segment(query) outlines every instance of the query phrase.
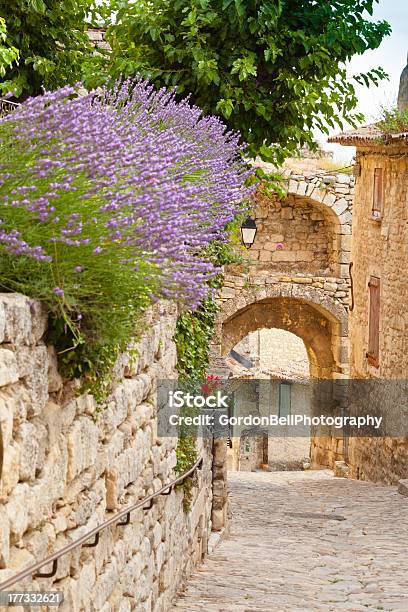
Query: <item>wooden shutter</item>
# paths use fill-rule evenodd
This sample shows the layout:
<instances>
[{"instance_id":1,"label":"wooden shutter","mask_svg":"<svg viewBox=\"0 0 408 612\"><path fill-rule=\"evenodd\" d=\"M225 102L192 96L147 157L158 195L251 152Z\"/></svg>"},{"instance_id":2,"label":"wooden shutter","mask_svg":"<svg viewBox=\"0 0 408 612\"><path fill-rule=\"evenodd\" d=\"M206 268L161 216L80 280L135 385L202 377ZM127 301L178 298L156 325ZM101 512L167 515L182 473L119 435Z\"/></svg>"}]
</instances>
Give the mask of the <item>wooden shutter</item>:
<instances>
[{"instance_id":1,"label":"wooden shutter","mask_svg":"<svg viewBox=\"0 0 408 612\"><path fill-rule=\"evenodd\" d=\"M370 307L369 316L369 342L367 356L369 363L375 367L379 367L379 347L380 325L380 279L371 275L369 283L369 309Z\"/></svg>"},{"instance_id":2,"label":"wooden shutter","mask_svg":"<svg viewBox=\"0 0 408 612\"><path fill-rule=\"evenodd\" d=\"M288 382L281 382L279 388L279 417L285 417L291 414L291 384Z\"/></svg>"},{"instance_id":3,"label":"wooden shutter","mask_svg":"<svg viewBox=\"0 0 408 612\"><path fill-rule=\"evenodd\" d=\"M383 208L384 193L383 168L375 168L374 173L374 185L373 204L372 211L376 216L380 216L382 212Z\"/></svg>"}]
</instances>

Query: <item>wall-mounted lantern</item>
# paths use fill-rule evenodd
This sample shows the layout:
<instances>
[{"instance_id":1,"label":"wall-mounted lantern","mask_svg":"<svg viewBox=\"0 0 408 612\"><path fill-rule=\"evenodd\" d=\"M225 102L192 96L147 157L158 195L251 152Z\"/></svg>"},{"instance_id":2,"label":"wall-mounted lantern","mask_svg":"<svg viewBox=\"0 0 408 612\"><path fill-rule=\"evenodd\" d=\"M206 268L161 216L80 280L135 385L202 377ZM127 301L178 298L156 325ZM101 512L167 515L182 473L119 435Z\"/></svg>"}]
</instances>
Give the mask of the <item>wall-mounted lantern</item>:
<instances>
[{"instance_id":1,"label":"wall-mounted lantern","mask_svg":"<svg viewBox=\"0 0 408 612\"><path fill-rule=\"evenodd\" d=\"M248 250L254 243L257 231L257 227L254 219L248 217L241 227L241 233L242 241L244 245Z\"/></svg>"}]
</instances>

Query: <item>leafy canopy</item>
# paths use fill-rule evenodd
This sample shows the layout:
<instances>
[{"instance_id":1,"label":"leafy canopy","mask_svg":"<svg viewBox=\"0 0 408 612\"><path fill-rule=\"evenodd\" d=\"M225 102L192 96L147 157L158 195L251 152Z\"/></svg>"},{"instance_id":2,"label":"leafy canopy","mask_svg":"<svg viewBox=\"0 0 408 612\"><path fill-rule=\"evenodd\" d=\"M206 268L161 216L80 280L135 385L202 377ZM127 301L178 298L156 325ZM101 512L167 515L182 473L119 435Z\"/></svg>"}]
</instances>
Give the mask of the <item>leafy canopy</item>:
<instances>
[{"instance_id":1,"label":"leafy canopy","mask_svg":"<svg viewBox=\"0 0 408 612\"><path fill-rule=\"evenodd\" d=\"M4 77L6 73L6 69L10 67L18 58L18 51L14 46L10 45L7 37L7 30L6 25L4 19L0 17L0 77Z\"/></svg>"},{"instance_id":2,"label":"leafy canopy","mask_svg":"<svg viewBox=\"0 0 408 612\"><path fill-rule=\"evenodd\" d=\"M14 47L19 50L20 57L19 62L7 66L0 85L0 94L11 93L17 98L35 95L41 92L41 87L51 90L65 84L72 84L81 79L82 63L91 56L93 49L86 33L87 19L91 17L93 0L12 0L0 0L0 17L5 20L7 28L7 39L10 47Z\"/></svg>"},{"instance_id":3,"label":"leafy canopy","mask_svg":"<svg viewBox=\"0 0 408 612\"><path fill-rule=\"evenodd\" d=\"M158 85L176 86L179 94L191 93L192 101L203 109L205 113L218 114L249 143L251 154L280 162L301 144L313 145L312 129L317 128L325 132L331 127L343 127L344 119L354 126L364 118L355 112L357 101L354 83L376 84L386 76L380 67L348 80L345 65L353 56L378 47L390 30L389 23L369 21L366 17L373 12L374 0L169 0L137 0L113 0L111 6L115 13L115 21L108 30L108 38L112 46L111 71L114 77L140 73Z\"/></svg>"}]
</instances>

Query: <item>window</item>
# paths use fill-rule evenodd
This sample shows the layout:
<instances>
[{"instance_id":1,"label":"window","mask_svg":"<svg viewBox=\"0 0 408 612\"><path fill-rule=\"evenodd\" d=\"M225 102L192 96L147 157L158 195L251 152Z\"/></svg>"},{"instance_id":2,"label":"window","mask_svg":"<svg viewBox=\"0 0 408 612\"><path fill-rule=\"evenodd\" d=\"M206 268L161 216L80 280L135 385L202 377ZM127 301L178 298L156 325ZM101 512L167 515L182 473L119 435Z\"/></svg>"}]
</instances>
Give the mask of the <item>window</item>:
<instances>
[{"instance_id":1,"label":"window","mask_svg":"<svg viewBox=\"0 0 408 612\"><path fill-rule=\"evenodd\" d=\"M374 186L372 214L374 218L380 218L383 210L384 198L384 191L383 168L375 168L374 173Z\"/></svg>"},{"instance_id":2,"label":"window","mask_svg":"<svg viewBox=\"0 0 408 612\"><path fill-rule=\"evenodd\" d=\"M379 368L379 345L380 323L380 279L377 277L371 276L368 286L369 286L369 334L369 339L367 356L369 364Z\"/></svg>"},{"instance_id":3,"label":"window","mask_svg":"<svg viewBox=\"0 0 408 612\"><path fill-rule=\"evenodd\" d=\"M281 382L279 388L279 417L285 417L291 414L291 383L287 382Z\"/></svg>"}]
</instances>

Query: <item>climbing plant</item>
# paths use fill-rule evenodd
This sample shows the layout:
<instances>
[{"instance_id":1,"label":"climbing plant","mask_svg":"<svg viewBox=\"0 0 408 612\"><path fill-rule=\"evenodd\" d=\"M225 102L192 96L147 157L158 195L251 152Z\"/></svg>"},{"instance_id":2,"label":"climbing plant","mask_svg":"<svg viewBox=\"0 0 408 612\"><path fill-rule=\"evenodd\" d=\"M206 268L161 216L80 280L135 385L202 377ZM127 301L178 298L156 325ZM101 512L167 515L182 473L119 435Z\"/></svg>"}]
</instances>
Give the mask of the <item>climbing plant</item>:
<instances>
[{"instance_id":1,"label":"climbing plant","mask_svg":"<svg viewBox=\"0 0 408 612\"><path fill-rule=\"evenodd\" d=\"M206 380L210 354L210 345L214 335L216 318L219 309L216 297L218 291L222 288L223 274L221 273L208 283L213 292L200 305L196 310L183 312L178 319L175 336L175 341L177 349L177 366L181 387L196 393L202 389L202 383ZM238 215L227 227L229 238L229 242L214 241L206 248L206 253L217 267L233 263L240 263L242 260L238 246L239 239L238 235L242 217ZM180 474L189 469L197 459L196 438L189 428L180 428L178 442L176 450L177 458L176 473ZM185 511L189 509L192 481L188 478L183 486Z\"/></svg>"}]
</instances>

